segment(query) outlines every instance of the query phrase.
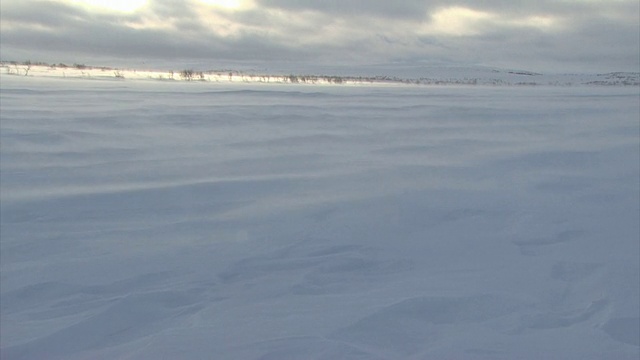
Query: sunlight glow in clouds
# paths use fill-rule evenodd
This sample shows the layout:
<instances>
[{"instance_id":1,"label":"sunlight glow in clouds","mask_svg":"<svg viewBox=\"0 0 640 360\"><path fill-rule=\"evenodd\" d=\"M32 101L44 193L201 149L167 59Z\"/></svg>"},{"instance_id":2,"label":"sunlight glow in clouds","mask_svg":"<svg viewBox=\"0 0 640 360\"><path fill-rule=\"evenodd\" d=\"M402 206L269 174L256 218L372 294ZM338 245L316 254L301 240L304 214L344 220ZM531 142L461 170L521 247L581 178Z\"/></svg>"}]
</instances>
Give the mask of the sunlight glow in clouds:
<instances>
[{"instance_id":1,"label":"sunlight glow in clouds","mask_svg":"<svg viewBox=\"0 0 640 360\"><path fill-rule=\"evenodd\" d=\"M550 16L532 16L520 18L515 18L503 16L497 13L476 10L463 7L450 7L439 10L432 15L431 22L423 28L426 33L454 36L473 36L481 34L494 27L509 27L513 28L522 27L534 28L543 31L555 29L559 24L559 20Z\"/></svg>"},{"instance_id":2,"label":"sunlight glow in clouds","mask_svg":"<svg viewBox=\"0 0 640 360\"><path fill-rule=\"evenodd\" d=\"M90 9L97 9L109 11L124 12L134 12L147 5L148 0L71 0L70 2L75 5L75 4L80 5L86 7Z\"/></svg>"},{"instance_id":3,"label":"sunlight glow in clouds","mask_svg":"<svg viewBox=\"0 0 640 360\"><path fill-rule=\"evenodd\" d=\"M429 28L433 31L437 33L459 36L476 35L479 31L478 27L484 22L493 18L494 16L487 12L478 11L466 8L458 7L452 7L440 10L433 15L433 22Z\"/></svg>"},{"instance_id":4,"label":"sunlight glow in clouds","mask_svg":"<svg viewBox=\"0 0 640 360\"><path fill-rule=\"evenodd\" d=\"M230 10L243 10L252 7L253 3L251 1L243 0L199 0L199 2L216 7L222 8Z\"/></svg>"}]
</instances>

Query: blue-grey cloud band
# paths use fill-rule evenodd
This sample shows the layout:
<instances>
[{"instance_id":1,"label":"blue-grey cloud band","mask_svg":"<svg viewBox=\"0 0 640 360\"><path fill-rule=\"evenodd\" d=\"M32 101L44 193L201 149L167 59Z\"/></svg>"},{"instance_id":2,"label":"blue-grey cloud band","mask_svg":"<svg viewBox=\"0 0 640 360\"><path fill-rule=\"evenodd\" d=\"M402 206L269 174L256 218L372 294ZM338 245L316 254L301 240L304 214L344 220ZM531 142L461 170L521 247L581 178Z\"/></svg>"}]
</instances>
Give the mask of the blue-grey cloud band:
<instances>
[{"instance_id":1,"label":"blue-grey cloud band","mask_svg":"<svg viewBox=\"0 0 640 360\"><path fill-rule=\"evenodd\" d=\"M2 0L2 29L0 36L3 60L20 56L46 60L73 55L81 59L105 57L160 60L187 59L227 61L299 62L310 66L332 64L355 65L403 61L420 63L438 61L526 68L542 71L638 71L640 52L640 5L636 0L600 1L541 1L487 0L427 1L409 0L401 2L370 0L315 1L307 0L254 0L251 6L234 10L209 5L199 0L175 1L149 0L145 6L131 13L89 10L63 1Z\"/></svg>"}]
</instances>

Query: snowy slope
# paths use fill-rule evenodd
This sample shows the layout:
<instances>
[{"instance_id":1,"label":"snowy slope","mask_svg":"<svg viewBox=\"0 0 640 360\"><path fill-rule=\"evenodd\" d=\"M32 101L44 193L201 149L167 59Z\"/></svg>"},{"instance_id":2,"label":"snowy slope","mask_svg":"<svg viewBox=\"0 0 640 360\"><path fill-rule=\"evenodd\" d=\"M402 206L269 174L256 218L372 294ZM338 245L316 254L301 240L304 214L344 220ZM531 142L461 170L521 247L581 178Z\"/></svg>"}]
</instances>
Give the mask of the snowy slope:
<instances>
[{"instance_id":1,"label":"snowy slope","mask_svg":"<svg viewBox=\"0 0 640 360\"><path fill-rule=\"evenodd\" d=\"M640 354L639 293L640 112L638 87L522 88L476 87L360 87L142 82L93 81L1 75L1 121L0 352L3 359L467 359L637 359Z\"/></svg>"}]
</instances>

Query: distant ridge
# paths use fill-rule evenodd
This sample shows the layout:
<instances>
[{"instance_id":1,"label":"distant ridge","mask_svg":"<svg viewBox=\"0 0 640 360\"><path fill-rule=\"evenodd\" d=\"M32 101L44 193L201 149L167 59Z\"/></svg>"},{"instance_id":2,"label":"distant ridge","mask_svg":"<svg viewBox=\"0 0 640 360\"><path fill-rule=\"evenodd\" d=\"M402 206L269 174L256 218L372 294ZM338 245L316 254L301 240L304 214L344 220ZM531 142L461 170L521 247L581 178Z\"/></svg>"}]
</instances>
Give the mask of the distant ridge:
<instances>
[{"instance_id":1,"label":"distant ridge","mask_svg":"<svg viewBox=\"0 0 640 360\"><path fill-rule=\"evenodd\" d=\"M186 69L174 71L142 69L128 69L92 66L81 64L49 64L41 62L26 62L4 61L0 63L0 74L17 76L79 78L102 80L146 80L224 83L261 83L284 84L331 85L447 85L486 86L640 86L640 72L615 72L599 74L544 74L521 70L507 70L478 67L425 67L420 69L421 76L408 77L384 75L365 76L345 75L291 74L270 74L256 71L214 70L201 71Z\"/></svg>"}]
</instances>

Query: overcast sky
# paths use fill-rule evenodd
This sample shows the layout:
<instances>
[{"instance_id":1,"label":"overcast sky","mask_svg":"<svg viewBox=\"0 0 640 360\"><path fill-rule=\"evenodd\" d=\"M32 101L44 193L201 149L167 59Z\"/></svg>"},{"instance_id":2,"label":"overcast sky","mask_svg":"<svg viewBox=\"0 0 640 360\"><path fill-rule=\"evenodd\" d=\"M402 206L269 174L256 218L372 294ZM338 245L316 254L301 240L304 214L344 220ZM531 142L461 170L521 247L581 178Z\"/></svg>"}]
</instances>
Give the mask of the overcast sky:
<instances>
[{"instance_id":1,"label":"overcast sky","mask_svg":"<svg viewBox=\"0 0 640 360\"><path fill-rule=\"evenodd\" d=\"M5 60L25 60L55 62L83 62L117 58L136 63L143 61L150 63L191 61L201 63L232 64L243 62L288 63L307 66L324 65L357 66L371 64L466 64L513 68L545 72L581 72L640 71L640 1L634 0L286 0L1 0L0 56Z\"/></svg>"}]
</instances>

